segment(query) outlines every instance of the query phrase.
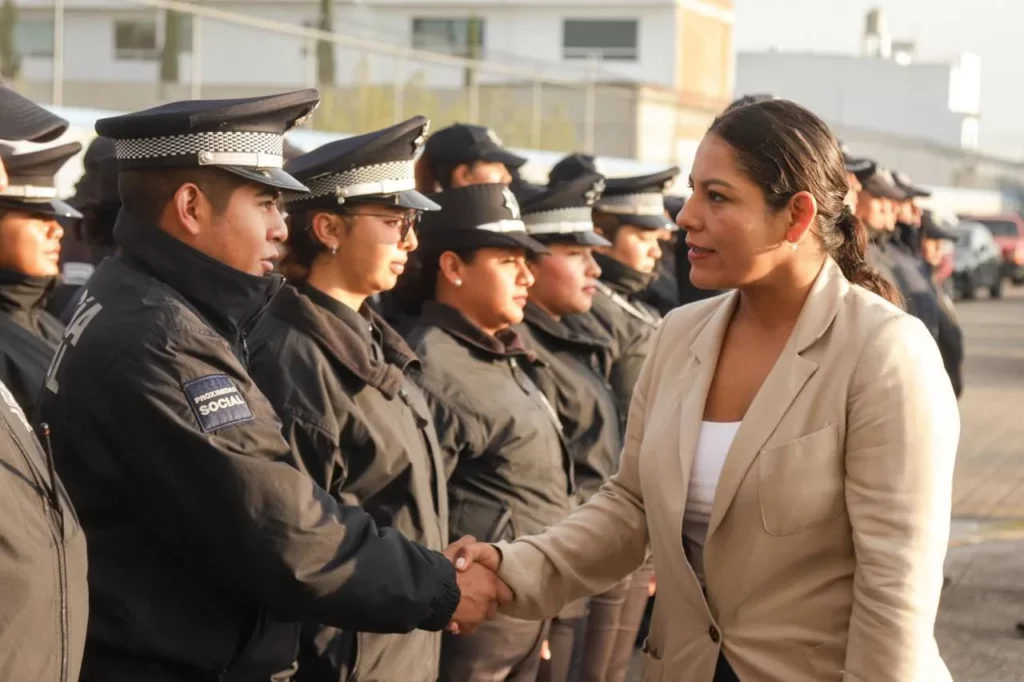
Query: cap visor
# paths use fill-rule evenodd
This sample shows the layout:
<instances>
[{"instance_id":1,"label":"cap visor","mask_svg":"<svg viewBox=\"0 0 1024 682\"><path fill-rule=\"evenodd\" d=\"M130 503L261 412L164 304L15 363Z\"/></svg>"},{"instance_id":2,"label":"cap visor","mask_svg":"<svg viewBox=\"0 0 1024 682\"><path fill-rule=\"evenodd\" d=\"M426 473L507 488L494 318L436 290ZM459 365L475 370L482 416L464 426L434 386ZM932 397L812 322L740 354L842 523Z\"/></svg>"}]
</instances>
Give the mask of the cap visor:
<instances>
[{"instance_id":1,"label":"cap visor","mask_svg":"<svg viewBox=\"0 0 1024 682\"><path fill-rule=\"evenodd\" d=\"M7 87L0 85L0 139L13 140L26 140L36 142L47 142L57 139L67 130L69 123L46 109Z\"/></svg>"},{"instance_id":2,"label":"cap visor","mask_svg":"<svg viewBox=\"0 0 1024 682\"><path fill-rule=\"evenodd\" d=\"M502 148L499 148L482 155L482 160L489 162L498 162L503 164L509 168L515 169L520 167L527 163L527 159Z\"/></svg>"},{"instance_id":3,"label":"cap visor","mask_svg":"<svg viewBox=\"0 0 1024 682\"><path fill-rule=\"evenodd\" d=\"M22 201L14 199L4 198L0 201L0 207L32 215L73 218L78 219L84 217L77 209L66 202L56 199L34 202Z\"/></svg>"},{"instance_id":4,"label":"cap visor","mask_svg":"<svg viewBox=\"0 0 1024 682\"><path fill-rule=\"evenodd\" d=\"M655 230L659 230L663 229L674 230L678 229L677 225L671 220L664 215L630 215L612 214L619 220L620 224L633 226L644 229Z\"/></svg>"},{"instance_id":5,"label":"cap visor","mask_svg":"<svg viewBox=\"0 0 1024 682\"><path fill-rule=\"evenodd\" d=\"M286 191L301 193L306 193L310 190L285 171L274 168L262 169L234 166L215 166L250 181L255 184L267 186Z\"/></svg>"},{"instance_id":6,"label":"cap visor","mask_svg":"<svg viewBox=\"0 0 1024 682\"><path fill-rule=\"evenodd\" d=\"M396 194L396 204L401 207L425 211L433 211L440 210L440 205L433 201L423 194L415 190L410 190Z\"/></svg>"},{"instance_id":7,"label":"cap visor","mask_svg":"<svg viewBox=\"0 0 1024 682\"><path fill-rule=\"evenodd\" d=\"M532 235L532 238L544 244L565 244L595 247L611 247L612 243L594 231L581 231L583 232L542 234L536 235Z\"/></svg>"},{"instance_id":8,"label":"cap visor","mask_svg":"<svg viewBox=\"0 0 1024 682\"><path fill-rule=\"evenodd\" d=\"M868 172L874 164L871 160L844 156L844 165L847 172L856 174Z\"/></svg>"}]
</instances>

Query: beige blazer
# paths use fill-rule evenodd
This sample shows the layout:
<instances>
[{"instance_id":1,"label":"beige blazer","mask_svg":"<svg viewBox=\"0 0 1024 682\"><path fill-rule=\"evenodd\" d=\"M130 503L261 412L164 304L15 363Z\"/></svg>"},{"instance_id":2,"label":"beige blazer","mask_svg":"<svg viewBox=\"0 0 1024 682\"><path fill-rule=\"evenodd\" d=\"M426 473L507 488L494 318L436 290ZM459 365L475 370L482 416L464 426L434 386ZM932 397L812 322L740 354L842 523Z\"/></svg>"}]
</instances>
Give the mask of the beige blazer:
<instances>
[{"instance_id":1,"label":"beige blazer","mask_svg":"<svg viewBox=\"0 0 1024 682\"><path fill-rule=\"evenodd\" d=\"M749 409L727 457L714 500L704 555L707 601L682 549L682 522L696 440L723 335L739 297L735 292L678 309L666 318L635 391L620 470L588 504L542 535L499 545L504 557L500 573L516 596L503 610L522 619L554 617L565 602L606 590L641 565L650 544L658 579L658 597L644 656L644 682L711 682L720 648L744 682L940 682L951 680L933 636L949 533L952 477L959 434L959 410L934 340L920 322L844 278L831 259L824 265L785 349Z\"/></svg>"}]
</instances>

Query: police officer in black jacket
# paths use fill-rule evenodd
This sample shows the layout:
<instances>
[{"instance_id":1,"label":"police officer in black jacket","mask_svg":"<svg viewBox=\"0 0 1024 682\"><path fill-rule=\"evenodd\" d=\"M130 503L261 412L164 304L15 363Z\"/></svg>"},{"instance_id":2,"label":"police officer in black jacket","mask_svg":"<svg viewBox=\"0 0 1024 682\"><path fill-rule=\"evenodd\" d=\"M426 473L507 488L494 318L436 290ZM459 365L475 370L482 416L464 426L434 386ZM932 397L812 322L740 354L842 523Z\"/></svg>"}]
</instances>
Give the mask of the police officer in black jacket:
<instances>
[{"instance_id":1,"label":"police officer in black jacket","mask_svg":"<svg viewBox=\"0 0 1024 682\"><path fill-rule=\"evenodd\" d=\"M392 529L380 529L362 509L341 506L312 480L281 434L280 420L248 374L250 332L284 282L270 272L287 229L278 209L279 191L305 192L306 188L280 169L282 133L307 117L320 100L314 89L253 99L180 102L97 122L97 132L115 140L124 206L114 230L120 252L102 263L90 282L65 333L43 392L42 415L53 427L56 462L89 537L91 615L83 665L83 680L288 680L294 672L299 622L312 621L348 629L384 632L440 629L478 603L461 594L452 565L442 553L414 544Z\"/></svg>"},{"instance_id":2,"label":"police officer in black jacket","mask_svg":"<svg viewBox=\"0 0 1024 682\"><path fill-rule=\"evenodd\" d=\"M556 411L530 377L526 369L538 361L511 326L521 322L532 277L526 263L527 257L547 250L527 235L514 194L501 184L483 184L448 190L432 197L443 208L424 214L419 235L418 267L402 280L397 298L416 319L403 333L422 363L422 372L415 377L425 394L452 471L449 480L450 536L470 535L491 542L537 533L568 515L574 497L573 464L566 449ZM535 680L546 624L497 616L471 637L447 637L442 645L442 680Z\"/></svg>"},{"instance_id":3,"label":"police officer in black jacket","mask_svg":"<svg viewBox=\"0 0 1024 682\"><path fill-rule=\"evenodd\" d=\"M380 526L392 527L426 547L442 551L447 545L448 527L446 474L435 429L421 391L406 375L420 364L403 339L367 306L369 296L393 288L416 241L414 227L422 210L436 210L439 206L414 190L413 159L425 136L428 119L417 117L390 128L329 143L286 164L286 170L313 191L286 196L290 216L289 255L283 268L290 280L258 324L251 339L252 375L283 421L285 436L315 482L342 502L363 506ZM435 682L439 673L440 633L419 631L405 635L381 635L312 627L303 633L298 680L335 682L339 680Z\"/></svg>"},{"instance_id":4,"label":"police officer in black jacket","mask_svg":"<svg viewBox=\"0 0 1024 682\"><path fill-rule=\"evenodd\" d=\"M531 237L546 245L552 253L535 257L530 266L536 280L531 289L522 334L545 364L532 370L535 380L552 402L561 420L569 451L573 459L580 502L588 501L617 470L623 442L624 418L609 380L613 363L609 337L588 312L592 305L600 270L592 255L595 248L612 245L594 231L591 209L604 187L603 177L582 175L536 194L525 195L522 202L523 220ZM640 580L626 579L614 588L589 600L589 612L582 626L576 626L565 611L553 623L550 638L551 658L540 679L557 681L566 679L619 681L624 680L648 596L647 583L652 572L648 567ZM634 581L641 589L631 590Z\"/></svg>"},{"instance_id":5,"label":"police officer in black jacket","mask_svg":"<svg viewBox=\"0 0 1024 682\"><path fill-rule=\"evenodd\" d=\"M63 682L79 678L88 612L85 538L70 501L54 471L53 462L33 433L26 415L8 388L0 381L0 586L0 667L6 680L30 680L34 682ZM51 142L66 130L68 123L0 84L0 139ZM0 158L0 192L8 187L10 181Z\"/></svg>"},{"instance_id":6,"label":"police officer in black jacket","mask_svg":"<svg viewBox=\"0 0 1024 682\"><path fill-rule=\"evenodd\" d=\"M58 283L60 243L63 230L58 221L60 217L81 217L77 210L56 198L55 175L67 161L81 150L81 144L70 143L36 151L18 154L5 145L0 153L7 170L9 185L0 191L0 378L9 388L27 414L34 415L37 396L63 331L63 324L45 309Z\"/></svg>"}]
</instances>

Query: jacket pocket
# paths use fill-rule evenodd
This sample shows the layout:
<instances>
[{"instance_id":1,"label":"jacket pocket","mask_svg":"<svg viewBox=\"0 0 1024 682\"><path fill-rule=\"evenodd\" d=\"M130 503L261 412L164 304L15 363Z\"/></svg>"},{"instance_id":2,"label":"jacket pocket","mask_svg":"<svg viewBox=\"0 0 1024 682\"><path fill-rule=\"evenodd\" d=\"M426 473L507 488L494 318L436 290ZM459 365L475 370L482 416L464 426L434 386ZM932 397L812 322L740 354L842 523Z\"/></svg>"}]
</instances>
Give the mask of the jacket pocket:
<instances>
[{"instance_id":1,"label":"jacket pocket","mask_svg":"<svg viewBox=\"0 0 1024 682\"><path fill-rule=\"evenodd\" d=\"M661 682L664 671L664 662L659 654L650 643L649 638L646 638L641 648L641 680L644 682Z\"/></svg>"},{"instance_id":2,"label":"jacket pocket","mask_svg":"<svg viewBox=\"0 0 1024 682\"><path fill-rule=\"evenodd\" d=\"M517 536L513 512L508 505L481 501L459 495L453 495L451 517L450 536L454 541L465 535L471 535L479 541L488 542L513 541Z\"/></svg>"},{"instance_id":3,"label":"jacket pocket","mask_svg":"<svg viewBox=\"0 0 1024 682\"><path fill-rule=\"evenodd\" d=\"M763 526L767 534L779 536L794 534L822 525L836 518L844 511L843 482L843 464L838 442L838 429L836 425L830 425L825 428L784 444L762 450L758 456L758 493Z\"/></svg>"}]
</instances>

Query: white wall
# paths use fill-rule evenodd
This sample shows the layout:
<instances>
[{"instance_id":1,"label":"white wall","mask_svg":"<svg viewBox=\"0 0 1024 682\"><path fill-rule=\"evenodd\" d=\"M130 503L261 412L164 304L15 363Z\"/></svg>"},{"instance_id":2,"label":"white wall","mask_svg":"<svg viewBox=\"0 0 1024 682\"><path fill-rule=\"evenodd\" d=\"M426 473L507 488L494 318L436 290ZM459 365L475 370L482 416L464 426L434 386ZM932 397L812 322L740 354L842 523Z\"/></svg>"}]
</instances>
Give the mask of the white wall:
<instances>
[{"instance_id":1,"label":"white wall","mask_svg":"<svg viewBox=\"0 0 1024 682\"><path fill-rule=\"evenodd\" d=\"M902 66L890 61L839 56L763 52L759 53L739 53L737 61L736 94L769 93L795 101L808 107L831 124L851 126L929 141L960 148L963 115L951 112L949 107L951 65L943 64Z\"/></svg>"}]
</instances>

